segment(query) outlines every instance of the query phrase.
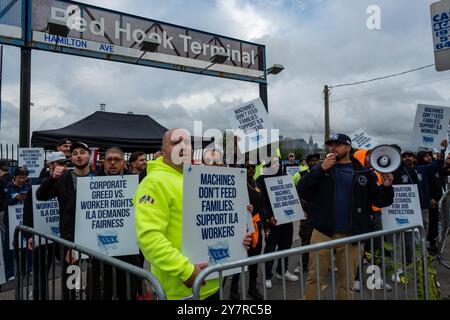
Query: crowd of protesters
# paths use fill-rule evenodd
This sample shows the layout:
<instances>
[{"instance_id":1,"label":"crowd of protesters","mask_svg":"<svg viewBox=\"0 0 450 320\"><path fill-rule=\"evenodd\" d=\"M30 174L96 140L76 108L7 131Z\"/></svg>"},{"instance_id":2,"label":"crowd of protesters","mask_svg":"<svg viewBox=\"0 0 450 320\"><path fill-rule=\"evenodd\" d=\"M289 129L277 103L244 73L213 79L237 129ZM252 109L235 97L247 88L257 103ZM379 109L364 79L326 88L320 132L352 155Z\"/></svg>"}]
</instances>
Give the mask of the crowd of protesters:
<instances>
[{"instance_id":1,"label":"crowd of protesters","mask_svg":"<svg viewBox=\"0 0 450 320\"><path fill-rule=\"evenodd\" d=\"M247 187L250 203L248 209L253 216L254 234L242 234L242 242L251 257L292 248L294 229L293 223L279 225L273 213L264 179L287 174L287 166L297 166L301 169L292 176L307 219L300 221L299 233L301 246L338 239L382 229L380 208L393 204L394 193L392 185L415 184L418 188L425 235L429 241L428 254L437 254L439 202L443 196L450 174L450 155L444 158L448 143L443 140L441 152L426 151L414 152L395 147L401 153L402 163L394 173L378 174L370 165L369 157L371 150L353 150L351 140L346 134L337 134L325 143L331 152L321 159L321 154L310 154L296 162L294 153L290 153L286 165L282 166L279 155L269 158L267 162L251 163L247 158L242 165L225 163L222 150L211 148L204 151L204 164L247 168ZM29 180L27 168L18 167L10 174L8 161L0 160L0 225L6 280L14 280L14 266L13 251L9 249L9 220L8 206L24 204L24 224L33 227L33 217L31 184L39 185L36 196L39 201L46 201L56 197L59 204L61 238L74 242L77 181L78 177L111 176L129 174L139 176L139 184L134 198L137 237L141 253L137 255L119 257L119 259L136 266L144 267L144 258L149 262L152 272L160 281L168 297L172 299L180 299L188 297L195 278L208 264L193 264L181 252L183 173L182 163L173 163L172 152L181 145L179 156L190 162L192 151L188 134L172 134L178 130L172 129L164 135L162 148L148 162L146 153L139 151L132 153L127 162L124 152L118 147L110 147L102 156L98 166L90 164L91 150L85 143L63 138L56 144L56 151L47 156L46 165L38 179ZM294 282L299 281L298 273L307 272L305 299L316 299L318 282L322 283L330 268L332 256L328 250L319 250L319 259L309 259L309 254L304 254L292 274L288 269L288 258L284 260L285 269L283 275L281 261L277 262L275 273L276 278ZM350 246L347 253L342 246L334 249L338 276L337 299L352 298L354 292L359 290L358 266L360 253L357 246ZM33 279L33 299L41 299L46 296L45 282L51 265L51 257L58 249L56 245L45 245L36 254L32 238L28 235L28 251L32 252L33 268L40 276ZM111 267L101 271L105 274L100 284L100 264L93 260L88 271L93 280L86 296L91 299L111 299L113 294L111 277ZM125 273L118 271L115 276L118 299L126 299L127 289L135 298L139 296L139 280L131 279L128 289ZM250 267L250 283L247 293L255 300L262 300L258 278L258 264ZM207 280L201 291L201 299L218 299L218 280ZM62 265L66 268L80 259L73 251L64 249ZM265 287L271 290L274 261L265 263ZM240 299L237 275L231 281L229 297L233 300ZM73 299L74 292L64 287L64 299ZM346 277L356 280L347 284ZM392 281L398 281L395 274ZM63 273L63 281L68 276Z\"/></svg>"}]
</instances>

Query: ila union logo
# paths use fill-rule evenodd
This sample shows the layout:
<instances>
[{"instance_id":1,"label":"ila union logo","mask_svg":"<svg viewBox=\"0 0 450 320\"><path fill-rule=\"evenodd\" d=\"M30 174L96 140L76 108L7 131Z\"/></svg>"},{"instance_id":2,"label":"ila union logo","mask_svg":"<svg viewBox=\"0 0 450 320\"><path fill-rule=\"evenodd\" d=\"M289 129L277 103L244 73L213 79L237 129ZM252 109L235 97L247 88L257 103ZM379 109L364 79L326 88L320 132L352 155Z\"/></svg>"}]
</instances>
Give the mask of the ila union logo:
<instances>
[{"instance_id":1,"label":"ila union logo","mask_svg":"<svg viewBox=\"0 0 450 320\"><path fill-rule=\"evenodd\" d=\"M109 231L102 234L97 234L97 238L98 242L97 244L99 249L102 253L108 253L109 250L116 250L119 243L119 240L117 232L113 232Z\"/></svg>"},{"instance_id":2,"label":"ila union logo","mask_svg":"<svg viewBox=\"0 0 450 320\"><path fill-rule=\"evenodd\" d=\"M227 262L229 260L230 256L229 243L226 241L221 241L216 243L216 244L212 246L208 246L208 252L210 259L210 264L214 264Z\"/></svg>"}]
</instances>

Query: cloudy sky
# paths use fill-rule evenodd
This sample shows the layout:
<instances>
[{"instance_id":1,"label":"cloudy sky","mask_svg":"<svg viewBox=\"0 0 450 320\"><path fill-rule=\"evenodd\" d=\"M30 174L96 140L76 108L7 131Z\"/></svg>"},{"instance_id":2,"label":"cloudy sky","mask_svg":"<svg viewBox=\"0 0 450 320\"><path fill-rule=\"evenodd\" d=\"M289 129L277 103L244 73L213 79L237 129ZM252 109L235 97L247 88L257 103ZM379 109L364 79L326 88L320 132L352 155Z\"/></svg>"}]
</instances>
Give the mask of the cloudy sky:
<instances>
[{"instance_id":1,"label":"cloudy sky","mask_svg":"<svg viewBox=\"0 0 450 320\"><path fill-rule=\"evenodd\" d=\"M323 88L325 84L336 85L379 77L427 65L434 63L429 7L433 0L169 0L96 0L84 2L119 11L250 41L266 45L268 66L275 63L284 65L286 69L278 75L269 77L269 107L272 120L283 136L308 138L311 134L316 142L323 143ZM31 131L61 128L99 110L99 103L105 103L108 111L141 114L147 114L166 127L180 127L193 128L193 120L203 120L205 128L227 128L225 112L227 107L258 98L258 85L234 80L228 80L38 51L32 51L32 102ZM382 142L393 143L408 147L417 103L423 103L450 106L450 72L438 72L432 67L402 76L355 86L336 88L332 91L330 106L332 131L350 133L362 128ZM5 46L3 68L1 143L18 143L20 49ZM372 4L381 8L381 30L369 30L366 24L370 15L365 11Z\"/></svg>"}]
</instances>

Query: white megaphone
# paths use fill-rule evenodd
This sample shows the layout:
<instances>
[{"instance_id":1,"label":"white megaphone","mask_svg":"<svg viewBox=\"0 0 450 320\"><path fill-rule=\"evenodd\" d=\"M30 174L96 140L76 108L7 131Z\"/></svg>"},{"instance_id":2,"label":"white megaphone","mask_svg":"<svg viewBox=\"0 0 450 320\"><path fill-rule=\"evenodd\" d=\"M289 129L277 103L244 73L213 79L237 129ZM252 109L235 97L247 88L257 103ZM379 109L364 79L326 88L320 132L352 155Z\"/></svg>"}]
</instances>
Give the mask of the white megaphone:
<instances>
[{"instance_id":1,"label":"white megaphone","mask_svg":"<svg viewBox=\"0 0 450 320\"><path fill-rule=\"evenodd\" d=\"M389 145L381 145L374 148L371 153L369 160L371 165L373 169L381 173L391 173L397 170L400 166L402 160L400 152L395 148Z\"/></svg>"}]
</instances>

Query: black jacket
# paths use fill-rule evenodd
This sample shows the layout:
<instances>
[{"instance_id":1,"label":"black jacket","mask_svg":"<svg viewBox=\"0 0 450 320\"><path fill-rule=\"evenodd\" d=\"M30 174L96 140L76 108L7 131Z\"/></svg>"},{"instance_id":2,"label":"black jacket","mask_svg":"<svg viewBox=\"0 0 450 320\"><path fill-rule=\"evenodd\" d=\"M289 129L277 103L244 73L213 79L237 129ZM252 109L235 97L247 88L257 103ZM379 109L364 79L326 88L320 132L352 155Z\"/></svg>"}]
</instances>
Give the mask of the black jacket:
<instances>
[{"instance_id":1,"label":"black jacket","mask_svg":"<svg viewBox=\"0 0 450 320\"><path fill-rule=\"evenodd\" d=\"M262 175L257 178L256 183L258 187L261 191L261 195L262 201L261 209L264 213L263 217L260 217L262 220L264 227L270 226L269 222L274 216L271 203L268 194L265 182L265 178L272 178L274 177L283 175L282 172L282 168L280 167L278 171L275 175Z\"/></svg>"},{"instance_id":2,"label":"black jacket","mask_svg":"<svg viewBox=\"0 0 450 320\"><path fill-rule=\"evenodd\" d=\"M6 202L8 199L8 191L7 186L12 180L11 176L7 173L5 175L1 176L0 177L0 211L3 211L6 204Z\"/></svg>"},{"instance_id":3,"label":"black jacket","mask_svg":"<svg viewBox=\"0 0 450 320\"><path fill-rule=\"evenodd\" d=\"M33 228L34 226L33 208L32 197L32 186L31 186L27 193L26 197L24 201L23 216L23 225ZM27 239L31 238L32 234L25 233L24 236Z\"/></svg>"},{"instance_id":4,"label":"black jacket","mask_svg":"<svg viewBox=\"0 0 450 320\"><path fill-rule=\"evenodd\" d=\"M353 177L352 212L350 218L350 234L355 235L370 232L371 223L372 205L379 207L385 207L393 204L394 192L392 187L387 188L383 186L378 186L376 176L362 166L357 160L352 158L353 167L356 172ZM311 199L310 206L310 210L308 218L311 222L312 226L320 232L330 237L334 234L335 226L335 176L332 171L324 171L321 166L317 166L312 169L310 173L301 178L299 185L299 189L302 196Z\"/></svg>"},{"instance_id":5,"label":"black jacket","mask_svg":"<svg viewBox=\"0 0 450 320\"><path fill-rule=\"evenodd\" d=\"M430 197L437 202L439 202L443 195L443 190L441 182L441 177L439 173L436 173L436 175L430 177Z\"/></svg>"},{"instance_id":6,"label":"black jacket","mask_svg":"<svg viewBox=\"0 0 450 320\"><path fill-rule=\"evenodd\" d=\"M415 168L405 165L407 164L401 163L400 167L393 173L394 177L394 185L414 184L418 184L419 180Z\"/></svg>"},{"instance_id":7,"label":"black jacket","mask_svg":"<svg viewBox=\"0 0 450 320\"><path fill-rule=\"evenodd\" d=\"M4 180L0 179L0 211L2 211L4 210L4 206L7 200L7 191L6 186L3 181Z\"/></svg>"},{"instance_id":8,"label":"black jacket","mask_svg":"<svg viewBox=\"0 0 450 320\"><path fill-rule=\"evenodd\" d=\"M76 199L76 194L71 171L68 171L57 180L50 177L43 180L36 193L37 200L42 201L46 201L51 199L57 197L59 205L60 221L60 230L61 238L72 242L74 241L75 223Z\"/></svg>"},{"instance_id":9,"label":"black jacket","mask_svg":"<svg viewBox=\"0 0 450 320\"><path fill-rule=\"evenodd\" d=\"M252 178L247 177L247 188L249 197L249 201L251 205L252 205L254 210L253 211L252 216L259 214L261 222L265 229L268 228L266 224L267 220L265 217L265 212L263 206L263 202L260 187L259 189L258 185L254 179Z\"/></svg>"},{"instance_id":10,"label":"black jacket","mask_svg":"<svg viewBox=\"0 0 450 320\"><path fill-rule=\"evenodd\" d=\"M308 219L308 217L310 209L310 204L311 200L309 195L305 193L301 193L299 187L299 183L296 187L297 192L301 203L302 208L305 213L306 219ZM301 179L310 173L310 168L299 173L300 175L300 179Z\"/></svg>"},{"instance_id":11,"label":"black jacket","mask_svg":"<svg viewBox=\"0 0 450 320\"><path fill-rule=\"evenodd\" d=\"M445 191L447 189L448 179L447 177L450 176L450 165L445 164L440 173L442 187Z\"/></svg>"}]
</instances>

